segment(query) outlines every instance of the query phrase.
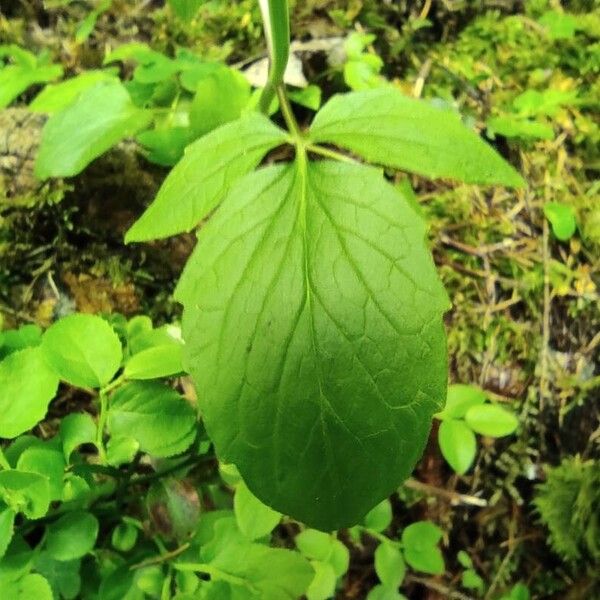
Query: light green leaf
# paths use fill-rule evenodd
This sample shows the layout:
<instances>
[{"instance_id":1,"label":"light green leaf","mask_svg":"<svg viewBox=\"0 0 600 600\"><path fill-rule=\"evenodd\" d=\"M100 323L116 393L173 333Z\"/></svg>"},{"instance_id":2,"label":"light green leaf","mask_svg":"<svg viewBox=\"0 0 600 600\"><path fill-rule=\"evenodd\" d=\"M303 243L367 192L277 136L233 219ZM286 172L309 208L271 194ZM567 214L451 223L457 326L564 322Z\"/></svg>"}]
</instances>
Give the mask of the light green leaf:
<instances>
[{"instance_id":1,"label":"light green leaf","mask_svg":"<svg viewBox=\"0 0 600 600\"><path fill-rule=\"evenodd\" d=\"M543 210L545 216L552 226L552 230L557 239L564 241L568 241L575 233L577 226L573 207L559 202L549 202L544 205Z\"/></svg>"},{"instance_id":2,"label":"light green leaf","mask_svg":"<svg viewBox=\"0 0 600 600\"><path fill-rule=\"evenodd\" d=\"M407 563L413 568L419 571L432 574L442 574L445 569L443 557L440 550L437 546L443 535L441 530L431 522L425 521L421 521L412 524L404 529L401 538L404 551L404 557Z\"/></svg>"},{"instance_id":3,"label":"light green leaf","mask_svg":"<svg viewBox=\"0 0 600 600\"><path fill-rule=\"evenodd\" d=\"M482 591L485 585L483 579L472 569L467 569L462 573L461 580L461 584L464 588L469 589L474 589Z\"/></svg>"},{"instance_id":4,"label":"light green leaf","mask_svg":"<svg viewBox=\"0 0 600 600\"><path fill-rule=\"evenodd\" d=\"M580 22L577 16L559 11L553 10L549 10L542 15L538 22L545 27L550 38L554 40L570 39L574 37L576 32L580 27Z\"/></svg>"},{"instance_id":5,"label":"light green leaf","mask_svg":"<svg viewBox=\"0 0 600 600\"><path fill-rule=\"evenodd\" d=\"M313 561L312 566L315 571L315 575L306 592L306 596L307 600L326 600L333 597L335 593L336 581L336 576L333 567L328 563L317 561Z\"/></svg>"},{"instance_id":6,"label":"light green leaf","mask_svg":"<svg viewBox=\"0 0 600 600\"><path fill-rule=\"evenodd\" d=\"M190 108L190 125L196 138L202 136L222 125L240 118L242 111L248 103L251 94L250 85L240 72L224 65L219 65L215 68L210 70L196 85L195 96Z\"/></svg>"},{"instance_id":7,"label":"light green leaf","mask_svg":"<svg viewBox=\"0 0 600 600\"><path fill-rule=\"evenodd\" d=\"M28 574L16 581L10 582L2 589L5 598L10 598L10 600L53 600L53 595L52 590L47 580L40 574L35 573L33 574Z\"/></svg>"},{"instance_id":8,"label":"light green leaf","mask_svg":"<svg viewBox=\"0 0 600 600\"><path fill-rule=\"evenodd\" d=\"M500 406L492 404L483 404L485 405L474 406L469 409L465 416L465 421L472 430L479 434L494 437L502 437L514 433L518 426L518 419L513 413Z\"/></svg>"},{"instance_id":9,"label":"light green leaf","mask_svg":"<svg viewBox=\"0 0 600 600\"><path fill-rule=\"evenodd\" d=\"M333 540L332 549L328 561L332 566L337 577L340 577L348 571L350 559L350 554L348 549L344 543L339 540L334 538Z\"/></svg>"},{"instance_id":10,"label":"light green leaf","mask_svg":"<svg viewBox=\"0 0 600 600\"><path fill-rule=\"evenodd\" d=\"M108 442L106 447L107 459L108 464L117 467L131 462L141 447L138 441L132 437L125 436L119 437L112 436Z\"/></svg>"},{"instance_id":11,"label":"light green leaf","mask_svg":"<svg viewBox=\"0 0 600 600\"><path fill-rule=\"evenodd\" d=\"M42 335L41 329L36 325L24 325L17 329L11 330L7 330L0 332L0 360L4 358L8 355L19 350L23 350L27 348L37 346L41 343Z\"/></svg>"},{"instance_id":12,"label":"light green leaf","mask_svg":"<svg viewBox=\"0 0 600 600\"><path fill-rule=\"evenodd\" d=\"M481 388L472 385L460 384L454 384L448 386L447 398L444 410L434 416L439 419L458 419L463 418L469 408L479 404L483 404L486 400L486 396L484 392Z\"/></svg>"},{"instance_id":13,"label":"light green leaf","mask_svg":"<svg viewBox=\"0 0 600 600\"><path fill-rule=\"evenodd\" d=\"M242 481L237 487L234 498L234 510L239 528L249 540L254 540L269 535L281 520L281 514L273 510L264 504L254 496Z\"/></svg>"},{"instance_id":14,"label":"light green leaf","mask_svg":"<svg viewBox=\"0 0 600 600\"><path fill-rule=\"evenodd\" d=\"M201 412L220 459L235 463L252 493L275 509L323 530L358 523L368 510L392 493L413 468L426 442L433 413L440 408L446 393L446 344L441 317L449 303L424 243L425 225L401 195L372 168L327 161L306 163L301 155L297 164L268 167L242 179L228 195L219 211L201 230L197 249L187 266L175 295L184 305L185 366L196 382Z\"/></svg>"},{"instance_id":15,"label":"light green leaf","mask_svg":"<svg viewBox=\"0 0 600 600\"><path fill-rule=\"evenodd\" d=\"M128 93L120 82L99 82L81 93L75 102L50 117L43 129L41 143L35 167L36 176L42 180L52 177L69 177L78 174L93 160L128 136L132 136L149 124L151 120L151 114L136 107L133 103Z\"/></svg>"},{"instance_id":16,"label":"light green leaf","mask_svg":"<svg viewBox=\"0 0 600 600\"><path fill-rule=\"evenodd\" d=\"M367 597L367 600L407 600L405 596L401 594L394 588L389 588L385 586L380 584L371 589Z\"/></svg>"},{"instance_id":17,"label":"light green leaf","mask_svg":"<svg viewBox=\"0 0 600 600\"><path fill-rule=\"evenodd\" d=\"M135 546L138 535L138 529L133 525L126 522L121 522L114 529L111 536L111 542L114 548L122 552L128 552Z\"/></svg>"},{"instance_id":18,"label":"light green leaf","mask_svg":"<svg viewBox=\"0 0 600 600\"><path fill-rule=\"evenodd\" d=\"M321 99L322 93L321 88L316 85L310 85L305 88L296 90L289 90L288 93L289 98L295 103L315 111L319 109L321 105Z\"/></svg>"},{"instance_id":19,"label":"light green leaf","mask_svg":"<svg viewBox=\"0 0 600 600\"><path fill-rule=\"evenodd\" d=\"M11 508L4 508L0 514L0 560L3 558L14 534L14 521L16 514Z\"/></svg>"},{"instance_id":20,"label":"light green leaf","mask_svg":"<svg viewBox=\"0 0 600 600\"><path fill-rule=\"evenodd\" d=\"M398 588L404 579L406 569L403 557L399 549L391 543L383 542L376 549L374 558L376 573L380 580L386 587L394 589Z\"/></svg>"},{"instance_id":21,"label":"light green leaf","mask_svg":"<svg viewBox=\"0 0 600 600\"><path fill-rule=\"evenodd\" d=\"M14 535L0 563L0 587L6 582L15 581L30 571L33 560L35 556L33 551L20 535Z\"/></svg>"},{"instance_id":22,"label":"light green leaf","mask_svg":"<svg viewBox=\"0 0 600 600\"><path fill-rule=\"evenodd\" d=\"M237 121L223 126L187 147L184 157L168 176L153 203L127 233L125 242L142 241L165 237L192 230L205 217L218 206L229 187L242 176L252 170L269 150L287 141L287 134L275 126L265 117L256 113L252 113Z\"/></svg>"},{"instance_id":23,"label":"light green leaf","mask_svg":"<svg viewBox=\"0 0 600 600\"><path fill-rule=\"evenodd\" d=\"M32 428L45 417L48 405L56 394L58 386L58 378L46 365L39 348L35 347L12 353L0 363L0 438L14 438Z\"/></svg>"},{"instance_id":24,"label":"light green leaf","mask_svg":"<svg viewBox=\"0 0 600 600\"><path fill-rule=\"evenodd\" d=\"M65 468L65 461L61 452L45 446L33 446L26 449L19 457L16 467L18 470L38 474L48 478L49 482L49 493L51 502L62 498L64 472Z\"/></svg>"},{"instance_id":25,"label":"light green leaf","mask_svg":"<svg viewBox=\"0 0 600 600\"><path fill-rule=\"evenodd\" d=\"M459 563L465 568L472 568L473 566L473 562L469 555L465 552L465 551L461 550L457 553L457 558Z\"/></svg>"},{"instance_id":26,"label":"light green leaf","mask_svg":"<svg viewBox=\"0 0 600 600\"><path fill-rule=\"evenodd\" d=\"M112 436L119 438L132 437L138 441L142 451L158 457L166 457L181 453L190 446L196 436L196 417L194 409L185 399L173 389L156 382L133 382L118 389L112 396L108 416L108 427Z\"/></svg>"},{"instance_id":27,"label":"light green leaf","mask_svg":"<svg viewBox=\"0 0 600 600\"><path fill-rule=\"evenodd\" d=\"M185 21L190 21L194 18L203 2L203 0L168 0L168 2L176 16Z\"/></svg>"},{"instance_id":28,"label":"light green leaf","mask_svg":"<svg viewBox=\"0 0 600 600\"><path fill-rule=\"evenodd\" d=\"M462 420L448 419L443 421L440 425L438 433L438 441L442 454L448 463L457 474L461 475L467 472L474 460L476 453L476 439L472 430Z\"/></svg>"},{"instance_id":29,"label":"light green leaf","mask_svg":"<svg viewBox=\"0 0 600 600\"><path fill-rule=\"evenodd\" d=\"M111 326L102 317L86 314L72 314L57 321L44 334L41 347L46 361L59 377L74 386L99 388L109 383L119 368L122 360L121 342Z\"/></svg>"},{"instance_id":30,"label":"light green leaf","mask_svg":"<svg viewBox=\"0 0 600 600\"><path fill-rule=\"evenodd\" d=\"M296 536L295 541L297 547L303 555L310 559L324 562L328 561L331 555L333 547L334 539L332 535L313 529L306 529Z\"/></svg>"},{"instance_id":31,"label":"light green leaf","mask_svg":"<svg viewBox=\"0 0 600 600\"><path fill-rule=\"evenodd\" d=\"M74 600L79 597L81 589L81 579L80 572L81 560L63 561L58 561L50 557L47 552L42 551L37 554L34 566L35 570L47 579L55 595L55 599L58 597L64 600Z\"/></svg>"},{"instance_id":32,"label":"light green leaf","mask_svg":"<svg viewBox=\"0 0 600 600\"><path fill-rule=\"evenodd\" d=\"M46 550L51 557L60 561L68 561L83 557L94 548L98 533L99 525L97 518L91 513L83 511L73 511L62 516L48 526L47 531L45 545Z\"/></svg>"},{"instance_id":33,"label":"light green leaf","mask_svg":"<svg viewBox=\"0 0 600 600\"><path fill-rule=\"evenodd\" d=\"M315 142L327 142L351 150L369 161L435 178L441 177L457 179L468 183L499 184L511 186L522 186L524 182L518 173L475 133L467 128L454 111L439 109L425 101L409 98L392 88L387 87L334 96L316 116L310 131L310 138Z\"/></svg>"},{"instance_id":34,"label":"light green leaf","mask_svg":"<svg viewBox=\"0 0 600 600\"><path fill-rule=\"evenodd\" d=\"M364 522L365 527L376 532L382 532L391 524L392 518L392 508L389 500L385 499L368 512L365 517Z\"/></svg>"},{"instance_id":35,"label":"light green leaf","mask_svg":"<svg viewBox=\"0 0 600 600\"><path fill-rule=\"evenodd\" d=\"M114 72L98 70L89 70L69 79L56 84L49 84L39 93L29 105L29 109L35 112L43 112L51 114L63 109L75 101L82 92L96 85L97 83L105 81L118 81Z\"/></svg>"},{"instance_id":36,"label":"light green leaf","mask_svg":"<svg viewBox=\"0 0 600 600\"><path fill-rule=\"evenodd\" d=\"M0 497L10 508L16 512L21 512L30 519L38 519L42 517L47 513L50 501L49 484L49 479L36 473L31 473L14 470L0 471Z\"/></svg>"},{"instance_id":37,"label":"light green leaf","mask_svg":"<svg viewBox=\"0 0 600 600\"><path fill-rule=\"evenodd\" d=\"M65 460L69 460L72 453L79 445L91 443L95 445L96 439L96 425L92 417L86 413L71 413L63 418L60 424L60 429L59 429Z\"/></svg>"},{"instance_id":38,"label":"light green leaf","mask_svg":"<svg viewBox=\"0 0 600 600\"><path fill-rule=\"evenodd\" d=\"M28 67L19 65L9 65L2 68L0 63L0 109L5 108L21 94L34 84L56 80L62 75L63 71L62 67L58 65L49 65Z\"/></svg>"},{"instance_id":39,"label":"light green leaf","mask_svg":"<svg viewBox=\"0 0 600 600\"><path fill-rule=\"evenodd\" d=\"M112 0L100 0L94 9L89 12L79 25L76 31L75 40L79 43L85 42L89 37L95 28L98 18L112 6Z\"/></svg>"},{"instance_id":40,"label":"light green leaf","mask_svg":"<svg viewBox=\"0 0 600 600\"><path fill-rule=\"evenodd\" d=\"M499 134L509 138L516 138L550 140L554 138L554 131L551 125L533 120L514 116L499 116L490 118L486 122L488 135L493 136Z\"/></svg>"},{"instance_id":41,"label":"light green leaf","mask_svg":"<svg viewBox=\"0 0 600 600\"><path fill-rule=\"evenodd\" d=\"M157 346L146 349L132 356L125 365L124 374L126 378L140 380L168 377L183 372L182 357L183 346L178 343L171 343Z\"/></svg>"}]
</instances>

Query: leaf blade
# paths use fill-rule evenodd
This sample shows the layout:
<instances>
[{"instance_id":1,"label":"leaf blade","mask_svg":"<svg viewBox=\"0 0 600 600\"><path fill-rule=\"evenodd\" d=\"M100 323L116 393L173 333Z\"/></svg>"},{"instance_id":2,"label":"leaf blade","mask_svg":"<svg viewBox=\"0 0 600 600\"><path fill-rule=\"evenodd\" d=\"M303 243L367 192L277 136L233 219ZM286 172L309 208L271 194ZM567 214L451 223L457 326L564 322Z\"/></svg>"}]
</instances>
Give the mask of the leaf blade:
<instances>
[{"instance_id":1,"label":"leaf blade","mask_svg":"<svg viewBox=\"0 0 600 600\"><path fill-rule=\"evenodd\" d=\"M353 151L369 161L435 178L440 177L454 178L468 183L501 184L518 187L524 185L521 176L478 136L463 125L456 114L448 110L441 110L424 101L409 98L392 88L387 87L334 96L317 115L310 130L310 137L315 142L332 143Z\"/></svg>"}]
</instances>

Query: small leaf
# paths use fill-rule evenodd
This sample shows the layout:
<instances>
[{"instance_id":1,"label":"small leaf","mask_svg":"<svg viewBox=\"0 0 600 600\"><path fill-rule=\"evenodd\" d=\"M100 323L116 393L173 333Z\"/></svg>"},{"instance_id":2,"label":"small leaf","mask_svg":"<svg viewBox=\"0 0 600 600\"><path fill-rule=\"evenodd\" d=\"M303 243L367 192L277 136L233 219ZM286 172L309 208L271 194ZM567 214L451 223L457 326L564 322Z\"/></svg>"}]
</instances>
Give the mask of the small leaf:
<instances>
[{"instance_id":1,"label":"small leaf","mask_svg":"<svg viewBox=\"0 0 600 600\"><path fill-rule=\"evenodd\" d=\"M365 516L364 523L365 527L378 533L384 531L392 523L392 509L390 501L387 499L377 505Z\"/></svg>"},{"instance_id":2,"label":"small leaf","mask_svg":"<svg viewBox=\"0 0 600 600\"><path fill-rule=\"evenodd\" d=\"M135 546L138 535L138 529L133 525L126 522L122 522L114 528L111 537L111 542L114 548L122 552L128 552Z\"/></svg>"},{"instance_id":3,"label":"small leaf","mask_svg":"<svg viewBox=\"0 0 600 600\"><path fill-rule=\"evenodd\" d=\"M89 443L94 444L96 440L96 424L90 415L86 413L71 413L62 419L59 430L62 443L65 460L69 461L71 454L78 446Z\"/></svg>"},{"instance_id":4,"label":"small leaf","mask_svg":"<svg viewBox=\"0 0 600 600\"><path fill-rule=\"evenodd\" d=\"M14 470L0 471L0 496L6 504L16 512L21 512L30 519L38 519L42 517L47 513L50 501L49 482L48 478L36 473L31 473Z\"/></svg>"},{"instance_id":5,"label":"small leaf","mask_svg":"<svg viewBox=\"0 0 600 600\"><path fill-rule=\"evenodd\" d=\"M38 474L48 478L49 482L49 492L51 501L59 500L62 498L65 463L63 455L60 451L52 449L46 446L37 447L33 446L24 451L20 456L15 467L19 470Z\"/></svg>"},{"instance_id":6,"label":"small leaf","mask_svg":"<svg viewBox=\"0 0 600 600\"><path fill-rule=\"evenodd\" d=\"M502 437L513 433L518 428L518 418L512 413L500 406L492 404L483 404L485 405L474 406L469 409L465 416L465 420L468 426L478 434L494 437Z\"/></svg>"},{"instance_id":7,"label":"small leaf","mask_svg":"<svg viewBox=\"0 0 600 600\"><path fill-rule=\"evenodd\" d=\"M34 567L35 571L45 577L50 585L56 597L66 600L74 600L80 596L81 586L81 577L80 573L81 565L81 560L63 561L58 561L49 556L47 552L42 551L38 552L35 560Z\"/></svg>"},{"instance_id":8,"label":"small leaf","mask_svg":"<svg viewBox=\"0 0 600 600\"><path fill-rule=\"evenodd\" d=\"M98 388L109 383L119 368L122 360L122 350L119 338L110 325L101 317L85 314L72 314L56 322L43 335L42 348L46 360L59 377L74 386Z\"/></svg>"},{"instance_id":9,"label":"small leaf","mask_svg":"<svg viewBox=\"0 0 600 600\"><path fill-rule=\"evenodd\" d=\"M389 588L381 584L371 589L368 595L366 600L407 600L405 596L401 594L394 588Z\"/></svg>"},{"instance_id":10,"label":"small leaf","mask_svg":"<svg viewBox=\"0 0 600 600\"><path fill-rule=\"evenodd\" d=\"M0 331L0 360L4 358L11 353L28 348L39 346L42 339L42 330L36 325L25 325L19 328L20 329Z\"/></svg>"},{"instance_id":11,"label":"small leaf","mask_svg":"<svg viewBox=\"0 0 600 600\"><path fill-rule=\"evenodd\" d=\"M557 239L563 241L567 241L574 235L577 226L574 209L570 206L559 202L548 202L543 206L544 214L552 226L552 230Z\"/></svg>"},{"instance_id":12,"label":"small leaf","mask_svg":"<svg viewBox=\"0 0 600 600\"><path fill-rule=\"evenodd\" d=\"M472 464L476 454L476 439L472 430L462 420L448 419L443 421L440 425L438 433L438 441L442 454L448 463L457 474L461 475L467 472Z\"/></svg>"},{"instance_id":13,"label":"small leaf","mask_svg":"<svg viewBox=\"0 0 600 600\"><path fill-rule=\"evenodd\" d=\"M473 564L472 560L468 554L465 551L461 550L457 553L457 558L460 564L465 568L472 568Z\"/></svg>"},{"instance_id":14,"label":"small leaf","mask_svg":"<svg viewBox=\"0 0 600 600\"><path fill-rule=\"evenodd\" d=\"M428 102L407 97L391 87L381 88L334 96L316 116L310 131L310 138L315 142L326 142L335 144L353 151L369 161L435 178L442 177L452 178L470 183L499 184L510 186L522 186L524 182L518 173L475 133L467 128L453 111L436 108Z\"/></svg>"},{"instance_id":15,"label":"small leaf","mask_svg":"<svg viewBox=\"0 0 600 600\"><path fill-rule=\"evenodd\" d=\"M204 0L168 0L168 2L176 16L187 22L191 21L197 13Z\"/></svg>"},{"instance_id":16,"label":"small leaf","mask_svg":"<svg viewBox=\"0 0 600 600\"><path fill-rule=\"evenodd\" d=\"M12 353L0 363L0 438L14 438L32 428L45 417L48 405L55 396L58 388L58 378L46 365L39 348L35 347Z\"/></svg>"},{"instance_id":17,"label":"small leaf","mask_svg":"<svg viewBox=\"0 0 600 600\"><path fill-rule=\"evenodd\" d=\"M16 512L9 508L5 508L0 513L0 560L3 558L14 534L14 523Z\"/></svg>"},{"instance_id":18,"label":"small leaf","mask_svg":"<svg viewBox=\"0 0 600 600\"><path fill-rule=\"evenodd\" d=\"M472 569L466 569L462 574L461 579L461 583L464 588L469 589L474 589L482 591L484 588L484 582L480 576Z\"/></svg>"},{"instance_id":19,"label":"small leaf","mask_svg":"<svg viewBox=\"0 0 600 600\"><path fill-rule=\"evenodd\" d=\"M333 539L331 535L314 529L306 529L296 536L295 541L297 547L301 553L309 559L327 562L330 558L333 546Z\"/></svg>"},{"instance_id":20,"label":"small leaf","mask_svg":"<svg viewBox=\"0 0 600 600\"><path fill-rule=\"evenodd\" d=\"M94 548L99 528L98 520L91 513L83 511L74 511L66 514L48 526L45 544L46 550L50 556L59 561L68 561L83 557Z\"/></svg>"},{"instance_id":21,"label":"small leaf","mask_svg":"<svg viewBox=\"0 0 600 600\"><path fill-rule=\"evenodd\" d=\"M439 419L459 419L463 418L469 408L476 405L484 403L487 398L484 391L475 386L462 384L452 384L448 388L446 404L443 411L434 416Z\"/></svg>"},{"instance_id":22,"label":"small leaf","mask_svg":"<svg viewBox=\"0 0 600 600\"><path fill-rule=\"evenodd\" d=\"M57 65L34 66L10 65L3 67L0 62L0 109L5 108L32 85L56 80L63 75L63 70L61 66Z\"/></svg>"},{"instance_id":23,"label":"small leaf","mask_svg":"<svg viewBox=\"0 0 600 600\"><path fill-rule=\"evenodd\" d=\"M184 157L170 173L160 189L154 201L138 221L128 231L125 239L127 243L162 238L191 230L197 226L201 220L217 207L229 187L242 176L252 170L269 150L287 141L287 135L262 115L252 113L237 121L223 126L187 147Z\"/></svg>"},{"instance_id":24,"label":"small leaf","mask_svg":"<svg viewBox=\"0 0 600 600\"><path fill-rule=\"evenodd\" d=\"M333 567L328 563L317 561L313 561L312 566L315 571L315 575L306 592L306 596L307 600L326 600L333 597L335 593L336 581L336 576Z\"/></svg>"},{"instance_id":25,"label":"small leaf","mask_svg":"<svg viewBox=\"0 0 600 600\"><path fill-rule=\"evenodd\" d=\"M406 569L403 557L399 549L390 543L382 542L376 549L374 558L375 562L375 568L377 575L382 583L387 587L393 589L398 588L404 579Z\"/></svg>"},{"instance_id":26,"label":"small leaf","mask_svg":"<svg viewBox=\"0 0 600 600\"><path fill-rule=\"evenodd\" d=\"M7 582L2 591L5 597L14 600L53 600L53 593L49 583L42 575L35 573L29 574L15 581L11 581Z\"/></svg>"},{"instance_id":27,"label":"small leaf","mask_svg":"<svg viewBox=\"0 0 600 600\"><path fill-rule=\"evenodd\" d=\"M264 504L259 500L250 492L245 484L242 482L237 486L234 498L234 510L239 528L249 540L253 540L267 536L277 525L281 519L281 514L273 510Z\"/></svg>"},{"instance_id":28,"label":"small leaf","mask_svg":"<svg viewBox=\"0 0 600 600\"><path fill-rule=\"evenodd\" d=\"M100 83L82 92L74 103L51 116L44 128L35 167L36 176L43 180L52 177L69 177L78 174L93 160L128 136L132 136L150 123L151 114L135 107L122 83L109 81Z\"/></svg>"},{"instance_id":29,"label":"small leaf","mask_svg":"<svg viewBox=\"0 0 600 600\"><path fill-rule=\"evenodd\" d=\"M126 436L119 437L114 436L109 439L106 447L107 461L111 466L119 466L130 463L134 458L140 448L140 445L138 441L132 437Z\"/></svg>"},{"instance_id":30,"label":"small leaf","mask_svg":"<svg viewBox=\"0 0 600 600\"><path fill-rule=\"evenodd\" d=\"M435 574L442 574L445 569L443 557L440 550L437 546L443 535L441 530L431 522L425 521L420 521L410 525L403 530L402 537L402 543L404 551L404 557L406 561L412 568L426 573Z\"/></svg>"},{"instance_id":31,"label":"small leaf","mask_svg":"<svg viewBox=\"0 0 600 600\"><path fill-rule=\"evenodd\" d=\"M127 362L124 370L124 374L127 379L145 380L173 376L183 371L182 362L182 344L174 343L176 344L166 344L149 348L133 355Z\"/></svg>"},{"instance_id":32,"label":"small leaf","mask_svg":"<svg viewBox=\"0 0 600 600\"><path fill-rule=\"evenodd\" d=\"M190 446L196 436L196 414L191 405L173 389L156 382L133 382L118 389L112 396L108 416L108 427L112 436L119 438L132 437L138 441L142 451L158 457L166 457L181 453Z\"/></svg>"},{"instance_id":33,"label":"small leaf","mask_svg":"<svg viewBox=\"0 0 600 600\"><path fill-rule=\"evenodd\" d=\"M332 566L336 575L338 578L342 576L348 571L350 558L350 554L346 545L339 540L334 538L333 540L332 549L328 561Z\"/></svg>"},{"instance_id":34,"label":"small leaf","mask_svg":"<svg viewBox=\"0 0 600 600\"><path fill-rule=\"evenodd\" d=\"M554 130L550 125L529 119L523 118L516 116L500 116L489 118L486 123L488 132L488 136L492 137L498 134L502 135L508 138L516 138L550 140L554 138Z\"/></svg>"}]
</instances>

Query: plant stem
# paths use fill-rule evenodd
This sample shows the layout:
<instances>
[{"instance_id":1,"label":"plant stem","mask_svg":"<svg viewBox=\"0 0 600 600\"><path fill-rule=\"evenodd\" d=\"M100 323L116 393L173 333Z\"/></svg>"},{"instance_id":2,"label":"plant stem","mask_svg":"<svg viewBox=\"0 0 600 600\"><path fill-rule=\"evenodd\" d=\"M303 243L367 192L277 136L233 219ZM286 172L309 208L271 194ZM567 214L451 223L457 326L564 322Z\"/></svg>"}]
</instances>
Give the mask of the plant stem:
<instances>
[{"instance_id":1,"label":"plant stem","mask_svg":"<svg viewBox=\"0 0 600 600\"><path fill-rule=\"evenodd\" d=\"M289 131L296 140L301 140L302 136L300 128L293 113L284 85L279 85L277 88L277 94L279 99L281 111Z\"/></svg>"},{"instance_id":2,"label":"plant stem","mask_svg":"<svg viewBox=\"0 0 600 600\"><path fill-rule=\"evenodd\" d=\"M107 395L104 388L99 393L99 413L96 436L96 444L99 454L100 461L103 465L107 463L106 451L104 445L103 436L107 415Z\"/></svg>"},{"instance_id":3,"label":"plant stem","mask_svg":"<svg viewBox=\"0 0 600 600\"><path fill-rule=\"evenodd\" d=\"M331 149L317 145L308 144L307 150L315 154L318 154L322 156L336 160L353 164L357 164L357 161L351 157Z\"/></svg>"},{"instance_id":4,"label":"plant stem","mask_svg":"<svg viewBox=\"0 0 600 600\"><path fill-rule=\"evenodd\" d=\"M5 470L9 470L12 468L11 467L3 452L2 448L0 446L0 468Z\"/></svg>"}]
</instances>

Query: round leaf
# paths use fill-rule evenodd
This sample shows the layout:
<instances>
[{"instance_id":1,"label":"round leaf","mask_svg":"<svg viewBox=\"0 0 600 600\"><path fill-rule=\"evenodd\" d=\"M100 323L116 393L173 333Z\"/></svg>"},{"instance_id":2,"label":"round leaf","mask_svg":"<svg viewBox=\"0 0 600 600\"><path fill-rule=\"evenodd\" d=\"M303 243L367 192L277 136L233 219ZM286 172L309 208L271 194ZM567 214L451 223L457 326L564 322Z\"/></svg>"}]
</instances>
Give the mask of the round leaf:
<instances>
[{"instance_id":1,"label":"round leaf","mask_svg":"<svg viewBox=\"0 0 600 600\"><path fill-rule=\"evenodd\" d=\"M56 560L65 561L73 560L82 557L93 549L97 538L99 525L95 516L90 513L82 511L75 511L66 514L47 527L46 549L50 556Z\"/></svg>"},{"instance_id":2,"label":"round leaf","mask_svg":"<svg viewBox=\"0 0 600 600\"><path fill-rule=\"evenodd\" d=\"M126 378L140 380L168 377L182 372L182 345L178 343L170 343L145 349L131 357L125 365L124 374Z\"/></svg>"},{"instance_id":3,"label":"round leaf","mask_svg":"<svg viewBox=\"0 0 600 600\"><path fill-rule=\"evenodd\" d=\"M467 410L472 406L483 404L486 400L486 396L482 389L475 386L462 384L449 385L448 390L446 404L443 410L435 416L439 419L452 418L457 419L463 418Z\"/></svg>"},{"instance_id":4,"label":"round leaf","mask_svg":"<svg viewBox=\"0 0 600 600\"><path fill-rule=\"evenodd\" d=\"M365 516L364 523L366 528L376 532L382 532L391 524L392 518L392 509L390 501L387 499L377 505Z\"/></svg>"},{"instance_id":5,"label":"round leaf","mask_svg":"<svg viewBox=\"0 0 600 600\"><path fill-rule=\"evenodd\" d=\"M35 573L28 574L16 581L9 582L4 585L2 591L4 597L13 600L53 600L53 593L49 583L42 575Z\"/></svg>"},{"instance_id":6,"label":"round leaf","mask_svg":"<svg viewBox=\"0 0 600 600\"><path fill-rule=\"evenodd\" d=\"M250 492L245 484L242 481L237 487L234 499L234 510L238 524L242 533L252 540L260 538L270 534L281 519L281 515L264 504L259 500Z\"/></svg>"},{"instance_id":7,"label":"round leaf","mask_svg":"<svg viewBox=\"0 0 600 600\"><path fill-rule=\"evenodd\" d=\"M119 368L122 360L122 350L119 338L110 325L103 319L97 316L85 314L73 314L58 321L45 332L42 342L42 347L46 360L60 378L75 386L98 388L109 383Z\"/></svg>"},{"instance_id":8,"label":"round leaf","mask_svg":"<svg viewBox=\"0 0 600 600\"><path fill-rule=\"evenodd\" d=\"M406 568L402 555L399 549L390 543L382 542L377 548L375 552L375 570L380 580L386 587L393 588L398 588L404 579Z\"/></svg>"},{"instance_id":9,"label":"round leaf","mask_svg":"<svg viewBox=\"0 0 600 600\"><path fill-rule=\"evenodd\" d=\"M442 421L439 428L438 435L438 441L442 454L448 463L457 474L462 475L471 467L476 454L476 439L472 430L462 421L452 419Z\"/></svg>"},{"instance_id":10,"label":"round leaf","mask_svg":"<svg viewBox=\"0 0 600 600\"><path fill-rule=\"evenodd\" d=\"M576 230L575 211L571 206L557 202L550 202L545 204L543 209L546 217L552 226L552 230L557 239L563 241L567 241L572 237Z\"/></svg>"},{"instance_id":11,"label":"round leaf","mask_svg":"<svg viewBox=\"0 0 600 600\"><path fill-rule=\"evenodd\" d=\"M500 406L488 404L471 407L465 415L465 421L470 428L477 433L488 436L495 437L502 437L513 433L518 428L518 418L512 413Z\"/></svg>"},{"instance_id":12,"label":"round leaf","mask_svg":"<svg viewBox=\"0 0 600 600\"><path fill-rule=\"evenodd\" d=\"M315 571L315 575L307 590L306 594L307 600L326 600L333 597L335 592L336 580L336 576L333 567L328 563L317 561L313 561L312 566Z\"/></svg>"},{"instance_id":13,"label":"round leaf","mask_svg":"<svg viewBox=\"0 0 600 600\"><path fill-rule=\"evenodd\" d=\"M295 541L296 545L302 554L308 558L324 562L328 561L332 551L333 541L334 538L329 534L313 529L306 529L296 536Z\"/></svg>"},{"instance_id":14,"label":"round leaf","mask_svg":"<svg viewBox=\"0 0 600 600\"><path fill-rule=\"evenodd\" d=\"M62 442L64 457L68 461L72 453L78 446L88 443L95 443L96 439L96 424L90 415L86 413L71 413L62 419L60 426L60 435Z\"/></svg>"},{"instance_id":15,"label":"round leaf","mask_svg":"<svg viewBox=\"0 0 600 600\"><path fill-rule=\"evenodd\" d=\"M406 561L412 568L426 573L435 574L442 574L445 569L443 557L440 550L437 545L443 535L441 530L431 522L425 521L421 521L412 524L405 528L402 534L402 543L404 551L404 557Z\"/></svg>"},{"instance_id":16,"label":"round leaf","mask_svg":"<svg viewBox=\"0 0 600 600\"><path fill-rule=\"evenodd\" d=\"M45 417L48 405L55 395L58 387L58 377L46 366L39 348L29 348L11 354L0 363L0 438L14 438L33 427Z\"/></svg>"}]
</instances>

